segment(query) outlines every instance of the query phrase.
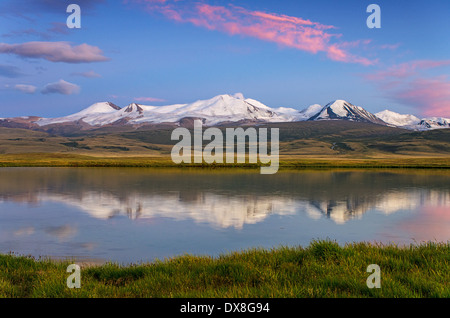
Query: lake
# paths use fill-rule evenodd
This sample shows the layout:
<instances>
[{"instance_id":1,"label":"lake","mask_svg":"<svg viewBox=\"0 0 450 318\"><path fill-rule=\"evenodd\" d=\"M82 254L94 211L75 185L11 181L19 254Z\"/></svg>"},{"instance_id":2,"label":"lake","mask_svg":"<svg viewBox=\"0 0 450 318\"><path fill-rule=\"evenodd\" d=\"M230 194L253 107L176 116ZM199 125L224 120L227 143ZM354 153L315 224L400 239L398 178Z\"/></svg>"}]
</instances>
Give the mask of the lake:
<instances>
[{"instance_id":1,"label":"lake","mask_svg":"<svg viewBox=\"0 0 450 318\"><path fill-rule=\"evenodd\" d=\"M59 258L90 259L128 264L155 260L185 254L216 256L223 253L256 247L269 248L298 245L306 246L314 239L332 239L342 244L361 241L400 244L419 243L423 241L450 241L450 172L443 170L344 170L279 171L276 175L261 175L258 170L245 169L201 170L129 168L0 168L0 253L13 252L17 254Z\"/></svg>"}]
</instances>

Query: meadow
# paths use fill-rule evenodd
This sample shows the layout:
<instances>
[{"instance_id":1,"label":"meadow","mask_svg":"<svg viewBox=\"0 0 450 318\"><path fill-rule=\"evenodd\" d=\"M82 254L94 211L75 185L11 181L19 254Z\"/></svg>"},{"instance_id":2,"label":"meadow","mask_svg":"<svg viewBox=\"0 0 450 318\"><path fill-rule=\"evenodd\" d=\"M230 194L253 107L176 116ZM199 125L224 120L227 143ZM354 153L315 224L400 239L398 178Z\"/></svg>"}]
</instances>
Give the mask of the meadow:
<instances>
[{"instance_id":1,"label":"meadow","mask_svg":"<svg viewBox=\"0 0 450 318\"><path fill-rule=\"evenodd\" d=\"M238 163L224 163L220 164L216 163L210 164L205 163L199 164L192 163L188 164L183 163L179 164L174 164L169 156L136 156L123 157L119 156L85 155L61 153L19 153L15 154L6 154L0 155L0 167L134 167L189 168L203 169L236 168L259 169L262 164ZM392 156L384 158L349 158L345 157L323 158L315 158L288 156L280 155L280 169L321 169L326 168L330 169L343 168L361 168L365 169L376 168L431 169L450 169L450 157L400 157Z\"/></svg>"},{"instance_id":2,"label":"meadow","mask_svg":"<svg viewBox=\"0 0 450 318\"><path fill-rule=\"evenodd\" d=\"M261 127L280 128L280 168L366 168L450 168L450 129L444 129L419 132L365 123L337 121L324 124L320 122L279 123L262 125ZM176 166L171 159L171 149L176 142L170 139L172 128L142 128L125 131L117 131L106 128L84 131L73 131L69 133L0 127L0 166L6 167L17 166L75 166L166 167ZM229 164L183 164L179 166L210 168L223 167L236 167L259 168L260 164Z\"/></svg>"},{"instance_id":3,"label":"meadow","mask_svg":"<svg viewBox=\"0 0 450 318\"><path fill-rule=\"evenodd\" d=\"M41 298L135 298L139 297L160 298L352 298L450 298L450 243L440 243L430 242L402 247L391 245L370 244L363 242L340 246L335 241L324 241L314 241L307 247L280 247L272 249L253 249L225 254L215 258L207 256L185 255L163 260L140 264L122 265L111 263L100 265L84 264L81 269L80 288L68 288L66 283L69 275L66 270L71 261L54 261L47 259L34 259L26 256L0 255L0 297ZM371 273L366 271L369 264L377 264L380 268L380 288L368 288L367 279Z\"/></svg>"}]
</instances>

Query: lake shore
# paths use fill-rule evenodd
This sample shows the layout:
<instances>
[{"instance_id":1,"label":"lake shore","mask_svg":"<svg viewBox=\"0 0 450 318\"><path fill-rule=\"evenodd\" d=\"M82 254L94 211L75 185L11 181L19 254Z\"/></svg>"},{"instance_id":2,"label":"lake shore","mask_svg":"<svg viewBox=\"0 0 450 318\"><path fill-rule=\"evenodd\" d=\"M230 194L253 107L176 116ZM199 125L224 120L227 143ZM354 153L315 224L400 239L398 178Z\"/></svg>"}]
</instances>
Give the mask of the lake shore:
<instances>
[{"instance_id":1,"label":"lake shore","mask_svg":"<svg viewBox=\"0 0 450 318\"><path fill-rule=\"evenodd\" d=\"M341 246L332 241L312 241L308 247L282 247L271 249L253 249L221 255L217 257L186 255L149 263L122 266L112 263L97 265L83 266L81 270L81 288L69 289L66 284L69 275L66 270L71 261L58 261L10 255L0 255L0 297L39 298L51 298L55 297L70 298L74 297L129 298L141 297L166 298L281 298L348 298L357 297L382 298L386 297L415 298L450 298L450 290L447 285L450 280L450 243L427 242L403 247L360 242ZM380 267L380 288L369 288L367 282L371 272L367 272L367 268L371 263Z\"/></svg>"},{"instance_id":2,"label":"lake shore","mask_svg":"<svg viewBox=\"0 0 450 318\"><path fill-rule=\"evenodd\" d=\"M28 153L24 154L0 154L0 167L142 167L185 168L202 168L206 169L223 168L236 168L259 169L262 164L237 164L239 163L230 164L226 163L220 164L176 164L171 161L170 157L164 156L149 157L135 156L117 156L113 157L95 156L55 153ZM332 157L301 157L281 156L280 159L279 169L338 168L400 168L423 169L450 169L450 157L428 157L392 156L384 158Z\"/></svg>"}]
</instances>

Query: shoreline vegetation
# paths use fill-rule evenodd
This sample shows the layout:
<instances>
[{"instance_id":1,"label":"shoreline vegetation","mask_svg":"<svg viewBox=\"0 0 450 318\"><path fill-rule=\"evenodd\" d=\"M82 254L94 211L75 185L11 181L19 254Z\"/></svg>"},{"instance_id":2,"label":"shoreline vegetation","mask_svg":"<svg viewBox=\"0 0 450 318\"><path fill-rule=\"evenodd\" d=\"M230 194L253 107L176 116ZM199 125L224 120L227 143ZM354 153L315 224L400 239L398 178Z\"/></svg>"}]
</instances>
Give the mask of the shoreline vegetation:
<instances>
[{"instance_id":1,"label":"shoreline vegetation","mask_svg":"<svg viewBox=\"0 0 450 318\"><path fill-rule=\"evenodd\" d=\"M36 259L31 257L0 254L0 298L134 298L138 297L169 298L385 298L450 298L450 242L426 242L402 246L387 244L361 242L342 245L330 240L314 240L306 247L281 247L270 249L252 249L224 254L217 257L185 255L148 263L124 265L109 263L101 265L85 265L81 267L81 288L69 289L66 284L69 273L65 270L72 262L68 260L57 261L43 258ZM372 272L367 272L367 267L371 264L377 264L380 268L380 278L381 288L368 288L367 281Z\"/></svg>"},{"instance_id":2,"label":"shoreline vegetation","mask_svg":"<svg viewBox=\"0 0 450 318\"><path fill-rule=\"evenodd\" d=\"M171 161L170 157L161 156L149 157L134 156L120 157L93 156L72 154L50 153L26 153L22 154L0 154L0 167L142 167L149 168L153 167L170 168L200 168L204 169L227 168L236 168L255 169L260 168L263 164L238 163L188 164L184 163L180 164L176 164ZM300 158L284 157L280 157L279 166L279 170L283 169L346 168L386 168L439 169L450 169L450 157L398 157L376 158L349 158L345 157L311 158L304 157Z\"/></svg>"}]
</instances>

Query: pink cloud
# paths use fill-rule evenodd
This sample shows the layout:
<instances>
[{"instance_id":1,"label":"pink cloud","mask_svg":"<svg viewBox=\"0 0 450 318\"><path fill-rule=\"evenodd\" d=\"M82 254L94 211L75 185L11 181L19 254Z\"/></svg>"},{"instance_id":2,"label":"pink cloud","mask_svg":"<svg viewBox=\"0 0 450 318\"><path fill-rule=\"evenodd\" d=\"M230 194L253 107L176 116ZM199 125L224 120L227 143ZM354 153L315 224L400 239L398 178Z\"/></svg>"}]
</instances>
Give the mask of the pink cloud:
<instances>
[{"instance_id":1,"label":"pink cloud","mask_svg":"<svg viewBox=\"0 0 450 318\"><path fill-rule=\"evenodd\" d=\"M165 100L163 99L151 97L138 97L134 98L135 101L142 102L164 102Z\"/></svg>"},{"instance_id":2,"label":"pink cloud","mask_svg":"<svg viewBox=\"0 0 450 318\"><path fill-rule=\"evenodd\" d=\"M24 93L30 94L34 94L36 92L37 88L37 87L33 85L23 84L18 84L14 86L14 89L20 91Z\"/></svg>"},{"instance_id":3,"label":"pink cloud","mask_svg":"<svg viewBox=\"0 0 450 318\"><path fill-rule=\"evenodd\" d=\"M42 58L52 62L79 63L85 63L106 61L109 59L104 56L101 50L97 47L86 44L85 43L80 45L74 46L67 42L39 42L29 42L18 44L14 44L0 43L0 53L7 54L13 54L21 57L32 58Z\"/></svg>"},{"instance_id":4,"label":"pink cloud","mask_svg":"<svg viewBox=\"0 0 450 318\"><path fill-rule=\"evenodd\" d=\"M394 50L398 49L399 48L401 44L399 43L395 43L397 44L384 44L380 46L381 49Z\"/></svg>"},{"instance_id":5,"label":"pink cloud","mask_svg":"<svg viewBox=\"0 0 450 318\"><path fill-rule=\"evenodd\" d=\"M392 66L386 70L380 71L373 74L369 74L365 75L366 78L372 80L389 80L395 78L407 78L413 76L418 75L420 71L429 69L439 67L450 65L450 60L432 61L434 60L417 60Z\"/></svg>"},{"instance_id":6,"label":"pink cloud","mask_svg":"<svg viewBox=\"0 0 450 318\"><path fill-rule=\"evenodd\" d=\"M82 72L75 72L70 74L74 76L79 76L89 78L97 78L101 77L101 75L91 70L90 71Z\"/></svg>"},{"instance_id":7,"label":"pink cloud","mask_svg":"<svg viewBox=\"0 0 450 318\"><path fill-rule=\"evenodd\" d=\"M428 116L441 116L450 118L450 82L443 75L438 77L430 78L420 78L414 79L405 87L395 92L394 97L400 102L414 106L417 108L421 109L423 115Z\"/></svg>"},{"instance_id":8,"label":"pink cloud","mask_svg":"<svg viewBox=\"0 0 450 318\"><path fill-rule=\"evenodd\" d=\"M279 14L248 10L244 8L232 5L224 6L216 6L198 2L183 6L181 1L156 0L135 0L134 2L145 4L148 12L159 12L171 20L178 22L188 23L211 30L223 32L232 35L239 35L251 37L277 44L284 47L293 48L315 54L323 51L329 59L336 61L369 65L375 64L377 62L350 53L346 42L333 43L333 40L340 38L342 34L331 33L327 31L336 27L296 17ZM354 48L360 43L354 42Z\"/></svg>"},{"instance_id":9,"label":"pink cloud","mask_svg":"<svg viewBox=\"0 0 450 318\"><path fill-rule=\"evenodd\" d=\"M284 15L279 15L273 14L257 11L246 11L246 14L252 15L258 17L268 20L272 20L278 22L287 23L291 23L297 25L301 25L314 26L319 29L334 29L335 27L333 26L320 24L320 23L309 21L311 20L306 20L301 18Z\"/></svg>"},{"instance_id":10,"label":"pink cloud","mask_svg":"<svg viewBox=\"0 0 450 318\"><path fill-rule=\"evenodd\" d=\"M364 75L365 78L375 83L386 96L399 102L406 105L412 106L419 110L423 116L435 116L450 117L450 82L446 75L434 76L427 75L426 70L445 67L450 65L450 60L417 60L392 66L386 70L379 71L373 74L368 74Z\"/></svg>"},{"instance_id":11,"label":"pink cloud","mask_svg":"<svg viewBox=\"0 0 450 318\"><path fill-rule=\"evenodd\" d=\"M448 239L448 230L450 223L450 208L444 204L438 205L428 205L423 207L421 213L415 213L414 216L400 223L395 225L399 230L407 232L409 237L413 238L417 241L427 241L434 240L442 242L446 242Z\"/></svg>"}]
</instances>

